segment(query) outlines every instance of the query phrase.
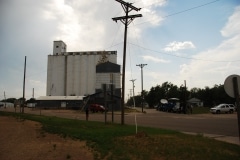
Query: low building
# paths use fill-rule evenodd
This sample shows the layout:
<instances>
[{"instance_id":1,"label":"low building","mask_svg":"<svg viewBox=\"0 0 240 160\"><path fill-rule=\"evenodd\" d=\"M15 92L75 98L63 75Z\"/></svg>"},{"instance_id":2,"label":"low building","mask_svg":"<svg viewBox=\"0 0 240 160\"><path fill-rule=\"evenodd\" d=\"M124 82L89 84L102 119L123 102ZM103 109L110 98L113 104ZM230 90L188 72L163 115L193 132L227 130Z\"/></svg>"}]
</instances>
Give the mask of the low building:
<instances>
[{"instance_id":1,"label":"low building","mask_svg":"<svg viewBox=\"0 0 240 160\"><path fill-rule=\"evenodd\" d=\"M36 99L37 103L36 107L43 108L43 109L52 108L61 109L59 108L68 109L80 109L83 104L83 100L84 96L41 96Z\"/></svg>"},{"instance_id":2,"label":"low building","mask_svg":"<svg viewBox=\"0 0 240 160\"><path fill-rule=\"evenodd\" d=\"M0 107L14 107L14 104L9 102L0 102Z\"/></svg>"},{"instance_id":3,"label":"low building","mask_svg":"<svg viewBox=\"0 0 240 160\"><path fill-rule=\"evenodd\" d=\"M192 98L187 101L187 102L193 106L196 107L202 107L203 105L203 103L200 99L196 98Z\"/></svg>"}]
</instances>

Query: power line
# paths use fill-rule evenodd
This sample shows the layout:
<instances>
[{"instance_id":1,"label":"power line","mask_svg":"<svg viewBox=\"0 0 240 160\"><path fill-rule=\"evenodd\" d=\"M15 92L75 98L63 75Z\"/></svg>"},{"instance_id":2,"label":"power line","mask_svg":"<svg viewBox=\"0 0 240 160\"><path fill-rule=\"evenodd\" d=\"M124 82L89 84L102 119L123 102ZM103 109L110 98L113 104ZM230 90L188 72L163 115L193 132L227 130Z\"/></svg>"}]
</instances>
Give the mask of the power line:
<instances>
[{"instance_id":1,"label":"power line","mask_svg":"<svg viewBox=\"0 0 240 160\"><path fill-rule=\"evenodd\" d=\"M196 9L209 5L216 2L220 1L221 0L216 0L214 1L213 1L206 3L196 6L190 8L180 11L167 15L162 17L162 18L166 18L179 14L190 11ZM140 25L153 21L157 20L154 18L154 19L143 22L136 24L134 25Z\"/></svg>"},{"instance_id":2,"label":"power line","mask_svg":"<svg viewBox=\"0 0 240 160\"><path fill-rule=\"evenodd\" d=\"M130 44L141 48L145 50L148 50L149 51L158 53L170 56L181 58L185 59L189 59L201 61L217 62L239 62L240 60L228 61L220 61L205 59L201 59L189 57L180 56L178 55L170 54L155 50L144 47L130 42L127 42Z\"/></svg>"},{"instance_id":3,"label":"power line","mask_svg":"<svg viewBox=\"0 0 240 160\"><path fill-rule=\"evenodd\" d=\"M204 6L209 5L218 1L221 1L219 0L214 0L216 1L212 1L201 5L190 8L185 10L173 13L169 15L162 17L165 18L175 15L190 11L195 9L200 8Z\"/></svg>"}]
</instances>

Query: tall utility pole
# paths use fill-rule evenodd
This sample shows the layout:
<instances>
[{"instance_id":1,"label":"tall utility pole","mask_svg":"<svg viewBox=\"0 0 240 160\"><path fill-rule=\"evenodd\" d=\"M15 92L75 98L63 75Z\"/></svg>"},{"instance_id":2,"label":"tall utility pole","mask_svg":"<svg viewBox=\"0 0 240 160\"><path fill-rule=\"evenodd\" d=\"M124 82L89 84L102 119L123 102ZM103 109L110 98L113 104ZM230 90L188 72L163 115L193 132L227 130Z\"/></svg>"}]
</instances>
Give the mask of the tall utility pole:
<instances>
[{"instance_id":1,"label":"tall utility pole","mask_svg":"<svg viewBox=\"0 0 240 160\"><path fill-rule=\"evenodd\" d=\"M4 90L4 92L5 104L4 108L6 108L6 95Z\"/></svg>"},{"instance_id":2,"label":"tall utility pole","mask_svg":"<svg viewBox=\"0 0 240 160\"><path fill-rule=\"evenodd\" d=\"M34 89L33 87L32 94L32 98L34 98Z\"/></svg>"},{"instance_id":3,"label":"tall utility pole","mask_svg":"<svg viewBox=\"0 0 240 160\"><path fill-rule=\"evenodd\" d=\"M139 66L141 69L141 85L142 89L141 93L142 101L142 113L143 111L143 104L144 100L143 91L143 67L147 65L148 64L140 64L135 66Z\"/></svg>"},{"instance_id":4,"label":"tall utility pole","mask_svg":"<svg viewBox=\"0 0 240 160\"><path fill-rule=\"evenodd\" d=\"M137 8L133 6L132 7L132 3L125 2L121 0L115 0L118 2L122 5L124 12L125 10L126 15L124 16L112 18L113 20L113 21L117 22L119 19L125 26L124 39L123 56L123 60L122 77L122 88L121 111L121 123L123 126L124 122L124 106L125 88L125 72L126 54L126 49L127 35L127 31L128 25L132 22L134 18L141 17L143 16L140 14L133 15L129 15L129 12L133 11L131 10L140 11L141 8Z\"/></svg>"},{"instance_id":5,"label":"tall utility pole","mask_svg":"<svg viewBox=\"0 0 240 160\"><path fill-rule=\"evenodd\" d=\"M184 80L184 112L186 115L187 103L187 99L186 94L187 90L186 85L186 80Z\"/></svg>"},{"instance_id":6,"label":"tall utility pole","mask_svg":"<svg viewBox=\"0 0 240 160\"><path fill-rule=\"evenodd\" d=\"M135 107L135 102L134 95L135 97L134 92L134 87L135 89L134 81L137 79L133 79L129 81L132 81L133 85L133 99L134 109Z\"/></svg>"},{"instance_id":7,"label":"tall utility pole","mask_svg":"<svg viewBox=\"0 0 240 160\"><path fill-rule=\"evenodd\" d=\"M25 58L24 69L24 73L23 86L23 96L22 109L22 113L24 113L24 109L25 97L25 82L26 68L26 55Z\"/></svg>"}]
</instances>

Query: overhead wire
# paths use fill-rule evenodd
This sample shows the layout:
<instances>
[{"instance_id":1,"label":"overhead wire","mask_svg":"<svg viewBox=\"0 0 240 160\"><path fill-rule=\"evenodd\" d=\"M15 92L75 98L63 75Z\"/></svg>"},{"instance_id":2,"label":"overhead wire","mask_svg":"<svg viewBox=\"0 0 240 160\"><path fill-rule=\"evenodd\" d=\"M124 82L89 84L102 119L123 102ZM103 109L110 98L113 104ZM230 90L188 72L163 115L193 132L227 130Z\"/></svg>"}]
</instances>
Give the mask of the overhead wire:
<instances>
[{"instance_id":1,"label":"overhead wire","mask_svg":"<svg viewBox=\"0 0 240 160\"><path fill-rule=\"evenodd\" d=\"M135 32L135 36L137 40L137 42L138 44L133 44L135 43L127 42L130 44L138 47L139 48L153 52L162 54L175 57L186 59L190 59L202 61L219 62L239 62L240 60L228 61L220 61L204 59L200 59L196 58L183 56L172 54L171 54L164 52L159 51L147 48L147 47L140 46L139 43L139 42L136 35L136 31L134 30ZM215 3L221 0L215 0L213 1L196 6L180 11L173 13L163 17L164 18L170 17L175 15L190 11L204 6L209 5L213 3ZM141 23L135 24L134 22L133 25L128 27L133 27L137 25L140 25L141 24L150 22L152 20L148 20L150 21L146 21ZM163 2L161 1L157 2L156 2L150 5L143 7L144 8L151 6L158 3ZM138 1L133 2L136 3L140 1ZM116 45L114 45L110 46L112 47ZM119 44L115 44L117 45Z\"/></svg>"},{"instance_id":2,"label":"overhead wire","mask_svg":"<svg viewBox=\"0 0 240 160\"><path fill-rule=\"evenodd\" d=\"M206 3L196 6L190 8L180 11L172 13L168 15L162 17L162 18L166 18L176 15L186 12L199 8L209 5L213 3L215 3L221 0L216 0ZM142 22L135 24L136 25L140 25L153 21L157 20L154 18L154 19Z\"/></svg>"},{"instance_id":3,"label":"overhead wire","mask_svg":"<svg viewBox=\"0 0 240 160\"><path fill-rule=\"evenodd\" d=\"M130 42L127 42L130 44L141 48L145 50L147 50L153 52L162 54L175 57L186 59L190 59L195 60L202 61L217 62L239 62L240 60L228 61L220 61L205 59L201 59L190 57L181 56L173 54L169 54L169 53L162 52L155 50L151 49L141 46L138 45Z\"/></svg>"}]
</instances>

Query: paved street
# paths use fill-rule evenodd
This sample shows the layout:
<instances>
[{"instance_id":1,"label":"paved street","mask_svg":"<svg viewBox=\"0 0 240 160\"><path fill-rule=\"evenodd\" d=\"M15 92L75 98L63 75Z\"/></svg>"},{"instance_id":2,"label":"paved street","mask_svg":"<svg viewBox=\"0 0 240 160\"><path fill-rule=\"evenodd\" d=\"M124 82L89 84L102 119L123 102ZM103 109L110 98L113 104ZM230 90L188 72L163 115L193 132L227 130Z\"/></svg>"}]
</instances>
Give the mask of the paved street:
<instances>
[{"instance_id":1,"label":"paved street","mask_svg":"<svg viewBox=\"0 0 240 160\"><path fill-rule=\"evenodd\" d=\"M145 114L138 114L137 117L138 124L144 126L148 126L161 128L172 129L187 132L201 133L216 134L231 136L238 136L237 114L236 113L232 114L225 114L215 115L208 113L210 114L202 114L196 115L182 114L168 113L156 111L156 112L149 113ZM127 115L126 118L126 123L129 124L133 124L134 120L133 115Z\"/></svg>"},{"instance_id":2,"label":"paved street","mask_svg":"<svg viewBox=\"0 0 240 160\"><path fill-rule=\"evenodd\" d=\"M236 144L239 144L238 135L237 113L231 114L210 114L212 113L206 114L181 114L161 112L154 109L144 109L145 113L138 112L136 113L125 113L125 124L135 124L135 114L136 116L138 126L144 126L176 130L183 132L187 132L199 134L210 135L222 137L230 137L235 139L232 141L236 141ZM44 110L40 110L25 108L25 113L38 114L61 117L68 118L84 120L86 119L84 112L77 111L73 110ZM105 114L97 113L89 113L89 121L98 121L105 122ZM120 112L114 112L114 123L121 123L121 116ZM110 122L112 121L112 116L111 112L108 112L107 117L107 121ZM5 109L1 108L0 110L15 111L13 108L9 108ZM19 109L16 110L19 112Z\"/></svg>"}]
</instances>

